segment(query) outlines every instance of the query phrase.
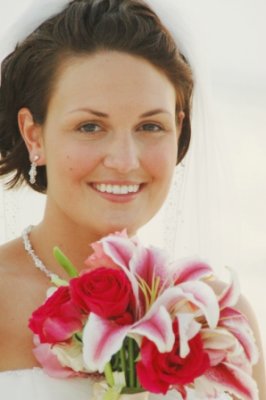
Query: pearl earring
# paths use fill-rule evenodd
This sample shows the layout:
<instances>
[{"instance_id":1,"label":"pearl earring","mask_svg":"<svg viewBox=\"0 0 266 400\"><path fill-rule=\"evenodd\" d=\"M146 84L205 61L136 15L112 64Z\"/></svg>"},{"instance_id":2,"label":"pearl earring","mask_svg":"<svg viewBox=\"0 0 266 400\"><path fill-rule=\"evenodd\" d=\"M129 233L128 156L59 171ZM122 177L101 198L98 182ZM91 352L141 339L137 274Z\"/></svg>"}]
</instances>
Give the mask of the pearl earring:
<instances>
[{"instance_id":1,"label":"pearl earring","mask_svg":"<svg viewBox=\"0 0 266 400\"><path fill-rule=\"evenodd\" d=\"M31 161L31 166L29 172L30 182L31 184L35 184L36 183L37 169L37 163L35 163L39 160L40 156L39 155L35 155L32 162Z\"/></svg>"}]
</instances>

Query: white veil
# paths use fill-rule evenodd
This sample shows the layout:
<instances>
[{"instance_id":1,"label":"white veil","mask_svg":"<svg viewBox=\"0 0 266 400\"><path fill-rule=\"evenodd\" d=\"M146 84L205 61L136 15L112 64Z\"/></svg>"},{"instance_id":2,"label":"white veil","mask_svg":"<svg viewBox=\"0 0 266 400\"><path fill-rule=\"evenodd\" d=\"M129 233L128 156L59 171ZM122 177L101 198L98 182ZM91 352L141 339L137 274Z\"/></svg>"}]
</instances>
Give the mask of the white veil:
<instances>
[{"instance_id":1,"label":"white veil","mask_svg":"<svg viewBox=\"0 0 266 400\"><path fill-rule=\"evenodd\" d=\"M153 7L175 38L179 48L189 61L193 70L196 84L193 103L192 136L191 148L185 159L176 169L172 187L166 203L162 210L140 233L144 240L164 247L175 256L181 257L185 256L198 255L212 261L217 265L219 252L215 252L219 247L222 221L221 205L223 182L228 181L229 175L226 171L225 165L221 165L221 152L213 121L209 98L209 88L206 67L203 68L204 53L201 53L199 46L195 44L193 36L193 28L182 17L182 0L149 0L148 3ZM41 214L40 210L44 201L43 196L36 194L28 195L28 190L10 191L4 191L0 188L0 241L5 241L19 235L24 226L37 220ZM0 54L0 61L12 50L17 42L25 37L46 18L59 11L69 1L63 0L31 0L23 14L9 24L9 29L2 34ZM24 205L31 203L28 211ZM34 216L33 209L37 209Z\"/></svg>"},{"instance_id":2,"label":"white veil","mask_svg":"<svg viewBox=\"0 0 266 400\"><path fill-rule=\"evenodd\" d=\"M181 165L176 167L173 183L168 200L163 208L160 223L163 228L163 237L160 242L176 257L184 257L199 256L205 258L214 265L217 269L223 266L223 261L220 256L219 246L222 233L222 203L225 183L230 188L230 175L221 156L222 152L219 137L215 128L215 123L213 118L211 84L208 74L208 67L204 61L205 51L196 39L196 33L189 18L185 18L183 11L185 0L167 0L163 2L159 0L151 0L147 2L153 7L172 34L180 50L189 61L193 71L195 82L192 110L192 132L191 145L188 153Z\"/></svg>"},{"instance_id":3,"label":"white veil","mask_svg":"<svg viewBox=\"0 0 266 400\"><path fill-rule=\"evenodd\" d=\"M29 0L25 1L23 7L19 11L15 9L13 2L9 4L10 8L0 0L0 9L1 13L0 24L0 64L7 55L13 51L17 43L21 41L25 38L42 22L47 18L60 11L68 1L64 0ZM0 243L10 240L20 235L23 228L30 223L35 223L41 218L44 201L44 197L25 187L18 190L4 190L4 180L0 182ZM3 20L4 10L8 10L7 16L7 20Z\"/></svg>"}]
</instances>

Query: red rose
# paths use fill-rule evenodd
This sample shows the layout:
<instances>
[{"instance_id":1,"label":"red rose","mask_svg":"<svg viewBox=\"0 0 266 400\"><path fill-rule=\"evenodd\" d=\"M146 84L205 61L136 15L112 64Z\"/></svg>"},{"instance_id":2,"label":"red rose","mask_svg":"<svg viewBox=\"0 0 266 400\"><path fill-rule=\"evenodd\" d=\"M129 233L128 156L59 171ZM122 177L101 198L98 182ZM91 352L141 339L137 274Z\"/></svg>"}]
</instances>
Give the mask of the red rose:
<instances>
[{"instance_id":1,"label":"red rose","mask_svg":"<svg viewBox=\"0 0 266 400\"><path fill-rule=\"evenodd\" d=\"M141 347L141 359L137 364L137 375L142 386L147 390L154 393L161 393L165 394L169 390L170 386L182 386L193 382L193 380L203 374L210 366L208 354L204 351L202 341L199 333L189 341L190 352L185 358L181 358L179 354L179 343L178 324L177 320L173 324L173 328L175 335L175 342L173 348L170 352L160 353L154 343L145 338L143 340Z\"/></svg>"},{"instance_id":2,"label":"red rose","mask_svg":"<svg viewBox=\"0 0 266 400\"><path fill-rule=\"evenodd\" d=\"M76 305L80 307L86 313L92 312L103 318L110 319L114 319L117 323L123 325L133 323L133 315L134 297L131 285L126 275L122 270L110 268L100 267L84 274L82 276L70 280L71 294Z\"/></svg>"},{"instance_id":3,"label":"red rose","mask_svg":"<svg viewBox=\"0 0 266 400\"><path fill-rule=\"evenodd\" d=\"M39 335L40 341L42 343L55 343L68 340L74 333L82 329L82 313L72 302L70 295L69 287L61 286L46 300L46 302L34 311L29 321L29 327L35 334Z\"/></svg>"}]
</instances>

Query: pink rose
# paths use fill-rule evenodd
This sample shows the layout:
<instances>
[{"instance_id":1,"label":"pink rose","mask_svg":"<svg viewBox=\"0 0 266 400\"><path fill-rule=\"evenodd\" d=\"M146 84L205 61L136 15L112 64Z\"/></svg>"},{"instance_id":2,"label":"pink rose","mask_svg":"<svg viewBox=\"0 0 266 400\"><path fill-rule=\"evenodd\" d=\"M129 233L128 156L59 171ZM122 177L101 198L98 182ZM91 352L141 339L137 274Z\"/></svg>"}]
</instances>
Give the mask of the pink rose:
<instances>
[{"instance_id":1,"label":"pink rose","mask_svg":"<svg viewBox=\"0 0 266 400\"><path fill-rule=\"evenodd\" d=\"M132 257L132 253L137 245L137 239L133 238L129 239L127 235L126 230L110 234L105 237L99 241L93 242L91 245L93 252L85 261L85 263L89 269L97 268L101 267L114 268L119 268L120 263L123 258L123 265L127 266L128 262L124 263L126 256L127 262ZM105 247L107 244L107 248Z\"/></svg>"},{"instance_id":2,"label":"pink rose","mask_svg":"<svg viewBox=\"0 0 266 400\"><path fill-rule=\"evenodd\" d=\"M180 351L178 327L178 322L176 319L173 324L173 328L175 335L175 342L171 351L170 352L160 353L154 343L145 338L143 340L141 347L141 359L137 364L137 375L142 386L147 390L154 393L161 393L165 394L171 386L174 387L181 392L182 386L193 382L195 378L201 376L210 366L208 354L204 350L202 340L199 333L189 341L190 353L184 358L179 357Z\"/></svg>"},{"instance_id":3,"label":"pink rose","mask_svg":"<svg viewBox=\"0 0 266 400\"><path fill-rule=\"evenodd\" d=\"M98 242L93 242L95 243L90 244L94 251L85 261L86 266L91 269L96 268L98 268L104 266L110 268L118 268L117 264L112 260L112 258L105 254L102 243Z\"/></svg>"},{"instance_id":4,"label":"pink rose","mask_svg":"<svg viewBox=\"0 0 266 400\"><path fill-rule=\"evenodd\" d=\"M55 343L68 340L74 333L80 331L82 328L82 313L74 304L71 299L70 294L69 287L61 286L46 300L46 302L34 311L29 321L29 327L34 333L38 335L41 343Z\"/></svg>"},{"instance_id":5,"label":"pink rose","mask_svg":"<svg viewBox=\"0 0 266 400\"><path fill-rule=\"evenodd\" d=\"M71 293L74 303L86 313L92 312L105 319L114 319L116 323L123 325L132 323L134 319L133 317L134 305L134 297L131 285L126 275L122 270L110 268L100 267L71 280L70 283Z\"/></svg>"}]
</instances>

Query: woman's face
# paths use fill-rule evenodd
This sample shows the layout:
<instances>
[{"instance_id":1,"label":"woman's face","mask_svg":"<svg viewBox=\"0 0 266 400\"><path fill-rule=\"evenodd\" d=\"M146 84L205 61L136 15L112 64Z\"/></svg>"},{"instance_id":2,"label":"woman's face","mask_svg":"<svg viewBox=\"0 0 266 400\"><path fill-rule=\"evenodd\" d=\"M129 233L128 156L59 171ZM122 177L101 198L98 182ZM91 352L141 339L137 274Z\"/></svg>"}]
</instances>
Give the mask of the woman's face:
<instances>
[{"instance_id":1,"label":"woman's face","mask_svg":"<svg viewBox=\"0 0 266 400\"><path fill-rule=\"evenodd\" d=\"M47 195L47 209L54 218L86 227L97 236L126 228L131 235L153 217L164 201L167 194L176 162L179 130L176 124L176 96L174 87L163 73L141 58L118 52L104 51L92 55L70 58L62 67L56 85L48 106L47 116L42 132L43 141L41 149L47 169L48 186Z\"/></svg>"}]
</instances>

